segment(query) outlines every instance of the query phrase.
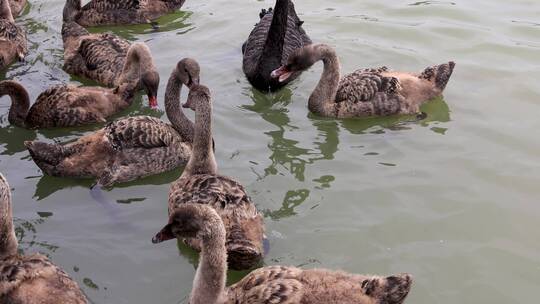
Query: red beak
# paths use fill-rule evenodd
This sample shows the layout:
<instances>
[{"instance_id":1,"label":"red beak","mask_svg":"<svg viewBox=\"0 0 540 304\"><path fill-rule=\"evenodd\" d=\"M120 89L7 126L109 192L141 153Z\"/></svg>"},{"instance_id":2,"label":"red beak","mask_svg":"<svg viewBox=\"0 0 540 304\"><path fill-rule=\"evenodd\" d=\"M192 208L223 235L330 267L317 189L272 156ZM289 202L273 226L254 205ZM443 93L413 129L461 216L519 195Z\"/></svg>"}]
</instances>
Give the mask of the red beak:
<instances>
[{"instance_id":1,"label":"red beak","mask_svg":"<svg viewBox=\"0 0 540 304\"><path fill-rule=\"evenodd\" d=\"M149 105L152 109L156 109L158 107L158 103L157 98L156 96L150 96L149 99Z\"/></svg>"},{"instance_id":2,"label":"red beak","mask_svg":"<svg viewBox=\"0 0 540 304\"><path fill-rule=\"evenodd\" d=\"M284 82L294 73L287 70L286 66L283 66L275 70L271 73L271 77L273 78L277 78L279 82Z\"/></svg>"}]
</instances>

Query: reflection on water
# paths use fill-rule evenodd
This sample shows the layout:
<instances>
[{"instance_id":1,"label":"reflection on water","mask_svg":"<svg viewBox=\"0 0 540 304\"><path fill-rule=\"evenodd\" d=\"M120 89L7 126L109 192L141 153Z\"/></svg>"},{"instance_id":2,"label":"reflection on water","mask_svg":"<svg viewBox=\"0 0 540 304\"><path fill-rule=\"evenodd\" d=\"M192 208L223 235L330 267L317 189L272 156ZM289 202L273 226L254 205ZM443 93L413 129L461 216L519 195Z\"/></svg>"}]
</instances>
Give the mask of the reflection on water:
<instances>
[{"instance_id":1,"label":"reflection on water","mask_svg":"<svg viewBox=\"0 0 540 304\"><path fill-rule=\"evenodd\" d=\"M32 220L27 220L15 218L14 219L15 232L19 243L19 253L24 255L27 251L31 252L35 252L37 251L50 258L50 255L56 251L60 246L52 245L45 241L40 241L37 235L37 230L36 226L44 223L46 218L52 215L52 213L41 213L41 216L38 212L40 218Z\"/></svg>"},{"instance_id":2,"label":"reflection on water","mask_svg":"<svg viewBox=\"0 0 540 304\"><path fill-rule=\"evenodd\" d=\"M3 107L0 107L2 113L6 113L0 116L0 134L1 141L0 146L3 148L2 155L13 155L19 152L26 150L24 145L24 141L29 140L36 140L36 135L34 131L28 130L14 126L10 125L7 119L8 114L7 111L3 111Z\"/></svg>"},{"instance_id":3,"label":"reflection on water","mask_svg":"<svg viewBox=\"0 0 540 304\"><path fill-rule=\"evenodd\" d=\"M45 174L39 178L39 180L36 185L34 196L38 201L44 199L58 191L65 189L68 189L76 187L91 188L91 186L95 184L95 179L88 178L88 179L67 178L50 176ZM114 188L127 188L139 185L162 185L169 184L179 178L182 172L182 169L178 169L168 172L147 177L126 183L122 183L114 185ZM131 202L140 201L138 198L128 198L119 201L118 203L122 203L126 204Z\"/></svg>"},{"instance_id":4,"label":"reflection on water","mask_svg":"<svg viewBox=\"0 0 540 304\"><path fill-rule=\"evenodd\" d=\"M178 11L162 16L156 20L157 28L156 28L150 24L142 24L126 26L119 25L117 26L99 26L87 29L92 33L101 33L113 31L116 34L128 40L132 41L136 40L136 35L149 34L155 32L164 32L175 31L175 35L179 35L184 34L194 29L193 25L187 21L193 13L186 11Z\"/></svg>"},{"instance_id":5,"label":"reflection on water","mask_svg":"<svg viewBox=\"0 0 540 304\"><path fill-rule=\"evenodd\" d=\"M272 211L267 210L263 211L264 217L269 217L273 220L277 220L295 215L296 213L294 209L303 203L309 196L311 190L305 189L301 189L297 190L293 190L287 191L283 200L282 206L280 209Z\"/></svg>"},{"instance_id":6,"label":"reflection on water","mask_svg":"<svg viewBox=\"0 0 540 304\"><path fill-rule=\"evenodd\" d=\"M386 117L375 117L363 118L345 119L341 120L341 126L353 134L365 134L366 131L377 134L384 133L384 129L395 130L409 130L411 125L418 124L426 127L450 121L450 111L448 106L443 97L438 97L422 105L421 111L426 114L426 117L420 119L413 115L398 115ZM430 129L437 133L441 133L441 128L437 127L433 127ZM313 117L316 115L309 114Z\"/></svg>"},{"instance_id":7,"label":"reflection on water","mask_svg":"<svg viewBox=\"0 0 540 304\"><path fill-rule=\"evenodd\" d=\"M271 164L265 169L263 178L270 175L279 175L279 168L284 168L288 171L299 181L305 181L305 170L306 164L313 164L316 160L333 159L339 143L338 134L338 126L336 122L331 120L321 121L312 121L314 125L319 132L318 137L319 140L313 143L317 147L314 149L307 149L298 146L299 142L296 140L285 138L285 132L300 129L292 123L287 113L288 113L287 105L291 102L292 93L290 88L285 88L276 93L265 95L254 89L252 89L250 97L254 103L253 105L242 105L243 108L257 113L266 121L276 126L277 130L266 131L264 134L268 135L272 140L268 147L271 152L269 157Z\"/></svg>"}]
</instances>

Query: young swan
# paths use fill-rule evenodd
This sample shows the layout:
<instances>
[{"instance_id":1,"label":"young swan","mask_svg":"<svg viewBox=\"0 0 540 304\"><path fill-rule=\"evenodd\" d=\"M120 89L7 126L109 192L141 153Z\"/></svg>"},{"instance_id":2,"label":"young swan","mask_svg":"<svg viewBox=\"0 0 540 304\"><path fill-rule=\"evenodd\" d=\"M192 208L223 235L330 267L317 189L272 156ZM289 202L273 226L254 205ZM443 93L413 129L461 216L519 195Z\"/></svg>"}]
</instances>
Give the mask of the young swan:
<instances>
[{"instance_id":1,"label":"young swan","mask_svg":"<svg viewBox=\"0 0 540 304\"><path fill-rule=\"evenodd\" d=\"M254 271L239 282L227 288L225 286L227 267L226 232L222 219L212 207L195 202L178 206L170 216L168 224L152 239L153 244L174 238L198 238L202 241L200 262L195 275L189 304L215 304L219 303L242 304L273 303L277 304L294 303L327 304L332 303L365 304L399 304L403 303L410 290L413 278L407 274L392 275L387 277L350 274L343 272L320 269L305 270L294 267L277 266L265 267Z\"/></svg>"},{"instance_id":2,"label":"young swan","mask_svg":"<svg viewBox=\"0 0 540 304\"><path fill-rule=\"evenodd\" d=\"M214 155L212 143L212 109L210 93L207 87L201 86L193 86L190 91L187 102L183 107L188 107L195 111L195 133L191 157L181 177L171 185L169 196L169 214L173 214L177 207L192 203L207 204L216 210L223 220L226 230L226 248L229 258L228 263L231 268L240 270L252 268L260 262L264 253L263 247L264 231L263 219L241 184L229 177L219 175ZM200 251L202 247L201 238L184 238L185 242L193 248Z\"/></svg>"},{"instance_id":3,"label":"young swan","mask_svg":"<svg viewBox=\"0 0 540 304\"><path fill-rule=\"evenodd\" d=\"M144 87L153 87L157 88L159 84L159 74L156 68L150 51L148 47L139 47L137 50L137 60L130 61L128 57L128 52L131 47L130 42L116 35L104 33L105 34L92 34L75 22L64 22L62 29L62 35L64 47L64 64L63 69L67 72L74 75L81 76L94 80L108 87L116 87L120 85L123 79L122 75L125 68L130 66L130 64L137 64L140 71L140 78L137 88L140 89Z\"/></svg>"},{"instance_id":4,"label":"young swan","mask_svg":"<svg viewBox=\"0 0 540 304\"><path fill-rule=\"evenodd\" d=\"M340 79L340 68L339 61L335 52L330 46L323 44L315 44L307 46L295 51L288 59L286 64L272 72L271 76L282 82L287 81L291 76L300 71L305 71L318 61L323 61L324 65L323 73L317 86L309 98L308 106L310 111L320 116L343 118L370 116L383 116L397 114L417 114L421 105L427 101L442 94L452 74L455 64L451 62L427 68L421 73L394 72L385 67L373 69L364 69L358 70Z\"/></svg>"},{"instance_id":5,"label":"young swan","mask_svg":"<svg viewBox=\"0 0 540 304\"><path fill-rule=\"evenodd\" d=\"M159 119L148 116L138 116L123 118L110 123L105 127L91 134L84 136L73 142L62 144L50 144L36 141L30 142L24 142L32 158L44 173L54 176L84 178L97 178L99 184L103 186L111 186L116 183L131 181L143 177L168 171L187 163L192 151L193 136L194 130L193 124L184 114L180 106L180 93L182 85L192 87L198 83L200 67L195 60L187 58L180 61L172 72L167 85L165 96L165 104L166 112L171 124L166 123Z\"/></svg>"},{"instance_id":6,"label":"young swan","mask_svg":"<svg viewBox=\"0 0 540 304\"><path fill-rule=\"evenodd\" d=\"M13 225L12 214L11 190L4 176L0 172L0 303L48 304L62 303L69 304L84 304L88 302L76 282L69 277L64 271L55 265L46 257L40 254L35 254L26 256L18 255L17 250L18 244Z\"/></svg>"},{"instance_id":7,"label":"young swan","mask_svg":"<svg viewBox=\"0 0 540 304\"><path fill-rule=\"evenodd\" d=\"M26 34L24 29L16 25L11 10L10 5L8 0L0 0L0 71L16 60L23 60L28 51Z\"/></svg>"},{"instance_id":8,"label":"young swan","mask_svg":"<svg viewBox=\"0 0 540 304\"><path fill-rule=\"evenodd\" d=\"M67 0L64 10L64 19L72 20L83 26L109 25L122 24L132 24L151 23L151 21L163 15L178 9L184 4L185 0L91 0L82 7L81 0Z\"/></svg>"},{"instance_id":9,"label":"young swan","mask_svg":"<svg viewBox=\"0 0 540 304\"><path fill-rule=\"evenodd\" d=\"M16 81L0 81L0 96L9 95L12 101L12 105L10 109L8 118L11 123L20 127L36 129L38 128L69 127L99 122L105 122L107 118L125 109L131 105L135 96L140 75L138 54L147 46L141 43L136 43L131 46L118 88L113 89L97 87L89 87L70 85L58 85L50 87L39 95L34 104L30 108L30 102L28 94L24 87ZM149 103L152 108L157 107L157 92L159 81L159 77L157 82L143 83L149 99Z\"/></svg>"}]
</instances>

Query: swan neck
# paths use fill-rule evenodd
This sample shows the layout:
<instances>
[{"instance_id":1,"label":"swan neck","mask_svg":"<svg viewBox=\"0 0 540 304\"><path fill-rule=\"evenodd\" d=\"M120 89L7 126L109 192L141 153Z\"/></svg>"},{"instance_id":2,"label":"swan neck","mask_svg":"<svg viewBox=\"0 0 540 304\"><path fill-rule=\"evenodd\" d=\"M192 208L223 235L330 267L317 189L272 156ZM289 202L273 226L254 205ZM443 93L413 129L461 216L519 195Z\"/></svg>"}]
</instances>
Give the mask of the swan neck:
<instances>
[{"instance_id":1,"label":"swan neck","mask_svg":"<svg viewBox=\"0 0 540 304\"><path fill-rule=\"evenodd\" d=\"M212 145L212 107L209 100L199 104L195 112L195 127L192 154L182 176L186 176L200 174L217 174L217 165Z\"/></svg>"},{"instance_id":2,"label":"swan neck","mask_svg":"<svg viewBox=\"0 0 540 304\"><path fill-rule=\"evenodd\" d=\"M184 141L192 143L194 135L194 126L192 122L188 119L180 105L180 100L182 85L182 83L174 71L169 78L166 88L165 97L165 108L167 116L173 127L180 135Z\"/></svg>"},{"instance_id":3,"label":"swan neck","mask_svg":"<svg viewBox=\"0 0 540 304\"><path fill-rule=\"evenodd\" d=\"M9 0L0 0L0 19L5 19L9 21L10 22L14 22L14 20L9 3Z\"/></svg>"},{"instance_id":4,"label":"swan neck","mask_svg":"<svg viewBox=\"0 0 540 304\"><path fill-rule=\"evenodd\" d=\"M128 101L130 105L137 90L141 73L141 69L140 58L138 52L134 51L129 53L123 68L123 70L117 83L119 91L118 93L122 96L122 99Z\"/></svg>"},{"instance_id":5,"label":"swan neck","mask_svg":"<svg viewBox=\"0 0 540 304\"><path fill-rule=\"evenodd\" d=\"M335 102L337 92L340 79L340 67L339 60L335 52L331 47L324 45L319 45L315 47L316 55L319 60L323 61L323 71L320 79L316 87L310 96L308 106L311 112L318 114L325 114L327 107Z\"/></svg>"},{"instance_id":6,"label":"swan neck","mask_svg":"<svg viewBox=\"0 0 540 304\"><path fill-rule=\"evenodd\" d=\"M227 255L225 242L226 238L226 234L225 229L220 219L215 219L207 224L209 231L202 238L202 247L199 264L193 284L193 288L190 298L190 304L215 304L223 302L224 292L226 280L227 264Z\"/></svg>"},{"instance_id":7,"label":"swan neck","mask_svg":"<svg viewBox=\"0 0 540 304\"><path fill-rule=\"evenodd\" d=\"M260 65L263 61L268 65L274 68L278 68L281 64L283 52L285 38L287 30L287 26L289 6L289 0L277 0L273 13L272 21L268 32L262 54L260 58Z\"/></svg>"},{"instance_id":8,"label":"swan neck","mask_svg":"<svg viewBox=\"0 0 540 304\"><path fill-rule=\"evenodd\" d=\"M29 109L30 105L30 101L29 96L27 92L24 87L18 83L13 81L4 81L0 83L0 97L4 95L10 96L11 100L11 106L9 112L8 119L10 123L19 127L25 127L25 123L26 119Z\"/></svg>"},{"instance_id":9,"label":"swan neck","mask_svg":"<svg viewBox=\"0 0 540 304\"><path fill-rule=\"evenodd\" d=\"M14 231L12 213L11 191L4 177L0 173L0 260L7 257L12 256L17 254L18 242Z\"/></svg>"}]
</instances>

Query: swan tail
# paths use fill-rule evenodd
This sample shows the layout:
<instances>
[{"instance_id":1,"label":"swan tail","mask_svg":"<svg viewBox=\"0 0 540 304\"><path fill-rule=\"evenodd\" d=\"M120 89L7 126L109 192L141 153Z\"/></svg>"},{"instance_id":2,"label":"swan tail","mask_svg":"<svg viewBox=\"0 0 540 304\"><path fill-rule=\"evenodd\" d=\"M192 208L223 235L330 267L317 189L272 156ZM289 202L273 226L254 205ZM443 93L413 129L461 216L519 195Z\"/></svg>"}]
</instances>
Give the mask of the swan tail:
<instances>
[{"instance_id":1,"label":"swan tail","mask_svg":"<svg viewBox=\"0 0 540 304\"><path fill-rule=\"evenodd\" d=\"M36 165L45 173L53 176L57 175L58 171L56 168L64 159L72 154L70 149L58 144L51 144L42 142L34 141L26 141L24 143Z\"/></svg>"},{"instance_id":2,"label":"swan tail","mask_svg":"<svg viewBox=\"0 0 540 304\"><path fill-rule=\"evenodd\" d=\"M444 90L453 72L455 66L455 62L451 61L450 62L442 64L429 67L424 70L419 76L421 79L425 79L433 83L436 87L442 91Z\"/></svg>"},{"instance_id":3,"label":"swan tail","mask_svg":"<svg viewBox=\"0 0 540 304\"><path fill-rule=\"evenodd\" d=\"M260 13L259 14L260 19L262 19L265 15L270 14L273 12L273 8L270 7L269 9L262 9Z\"/></svg>"}]
</instances>

